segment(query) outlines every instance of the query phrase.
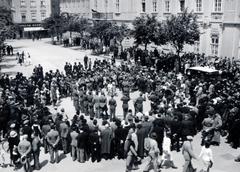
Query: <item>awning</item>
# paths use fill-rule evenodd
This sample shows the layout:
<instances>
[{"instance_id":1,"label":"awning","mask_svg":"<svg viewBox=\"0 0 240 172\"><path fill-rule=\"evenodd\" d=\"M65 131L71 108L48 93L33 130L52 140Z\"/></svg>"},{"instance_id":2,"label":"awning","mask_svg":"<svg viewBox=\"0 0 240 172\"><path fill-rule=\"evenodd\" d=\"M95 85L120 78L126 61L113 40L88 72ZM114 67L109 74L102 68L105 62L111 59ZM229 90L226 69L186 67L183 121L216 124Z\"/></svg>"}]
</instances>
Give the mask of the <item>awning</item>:
<instances>
[{"instance_id":1,"label":"awning","mask_svg":"<svg viewBox=\"0 0 240 172\"><path fill-rule=\"evenodd\" d=\"M24 30L25 32L30 31L39 31L46 30L42 27L25 27Z\"/></svg>"}]
</instances>

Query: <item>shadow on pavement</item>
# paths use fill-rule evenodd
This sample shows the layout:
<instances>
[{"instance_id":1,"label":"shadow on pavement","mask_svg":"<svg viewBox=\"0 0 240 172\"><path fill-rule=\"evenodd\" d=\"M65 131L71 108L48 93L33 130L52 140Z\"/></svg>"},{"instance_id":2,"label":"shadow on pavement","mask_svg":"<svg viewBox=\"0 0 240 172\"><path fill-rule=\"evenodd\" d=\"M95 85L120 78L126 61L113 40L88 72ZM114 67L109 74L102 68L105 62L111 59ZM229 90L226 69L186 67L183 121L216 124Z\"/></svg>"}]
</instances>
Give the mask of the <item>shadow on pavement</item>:
<instances>
[{"instance_id":1,"label":"shadow on pavement","mask_svg":"<svg viewBox=\"0 0 240 172\"><path fill-rule=\"evenodd\" d=\"M8 68L6 69L11 68L17 65L4 64L0 64L0 67L1 69Z\"/></svg>"},{"instance_id":2,"label":"shadow on pavement","mask_svg":"<svg viewBox=\"0 0 240 172\"><path fill-rule=\"evenodd\" d=\"M42 168L48 164L48 160L44 160L44 161L40 163L40 167Z\"/></svg>"},{"instance_id":3,"label":"shadow on pavement","mask_svg":"<svg viewBox=\"0 0 240 172\"><path fill-rule=\"evenodd\" d=\"M17 46L13 47L14 49L15 50L24 48L26 46Z\"/></svg>"},{"instance_id":4,"label":"shadow on pavement","mask_svg":"<svg viewBox=\"0 0 240 172\"><path fill-rule=\"evenodd\" d=\"M226 160L233 160L235 157L231 154L229 153L225 153L227 154L222 154L221 157L222 157Z\"/></svg>"},{"instance_id":5,"label":"shadow on pavement","mask_svg":"<svg viewBox=\"0 0 240 172\"><path fill-rule=\"evenodd\" d=\"M62 153L59 158L59 162L60 162L67 157L66 156L64 153Z\"/></svg>"}]
</instances>

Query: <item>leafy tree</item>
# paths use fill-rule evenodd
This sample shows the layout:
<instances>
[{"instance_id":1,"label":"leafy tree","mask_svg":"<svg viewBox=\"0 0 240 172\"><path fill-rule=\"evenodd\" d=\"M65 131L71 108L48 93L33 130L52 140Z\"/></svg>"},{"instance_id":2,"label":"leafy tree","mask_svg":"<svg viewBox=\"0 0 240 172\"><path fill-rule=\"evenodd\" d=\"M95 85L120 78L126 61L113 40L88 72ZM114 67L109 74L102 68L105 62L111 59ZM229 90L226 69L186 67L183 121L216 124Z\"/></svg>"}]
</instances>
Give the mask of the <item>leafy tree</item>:
<instances>
[{"instance_id":1,"label":"leafy tree","mask_svg":"<svg viewBox=\"0 0 240 172\"><path fill-rule=\"evenodd\" d=\"M11 10L9 9L4 7L0 7L0 45L2 45L6 38L11 37L15 34L16 31L16 27L18 27L14 25L12 19Z\"/></svg>"},{"instance_id":2,"label":"leafy tree","mask_svg":"<svg viewBox=\"0 0 240 172\"><path fill-rule=\"evenodd\" d=\"M132 33L135 39L135 43L138 45L144 44L145 48L145 50L147 49L147 45L153 42L154 43L157 45L162 45L166 43L166 40L164 32L164 28L163 28L161 23L157 21L156 17L147 15L148 16L137 17L133 22L134 29Z\"/></svg>"},{"instance_id":3,"label":"leafy tree","mask_svg":"<svg viewBox=\"0 0 240 172\"><path fill-rule=\"evenodd\" d=\"M93 25L91 29L90 34L92 38L96 38L100 39L101 43L105 44L103 45L108 45L109 43L110 38L112 37L113 33L115 33L115 29L113 29L114 27L113 28L113 23L108 21L95 21L94 20Z\"/></svg>"},{"instance_id":4,"label":"leafy tree","mask_svg":"<svg viewBox=\"0 0 240 172\"><path fill-rule=\"evenodd\" d=\"M189 13L185 9L182 14L176 15L172 15L166 22L166 31L168 38L168 42L171 43L176 50L178 56L182 51L185 44L190 44L190 45L194 44L195 41L199 40L200 33L199 28L197 21L197 16L192 13L193 12Z\"/></svg>"},{"instance_id":5,"label":"leafy tree","mask_svg":"<svg viewBox=\"0 0 240 172\"><path fill-rule=\"evenodd\" d=\"M61 15L54 15L49 17L44 20L42 24L44 28L49 30L50 34L51 34L52 40L53 41L54 36L58 36L56 37L60 38L62 37L62 33L65 31L66 31L68 24L67 26L68 21L66 16L63 14Z\"/></svg>"},{"instance_id":6,"label":"leafy tree","mask_svg":"<svg viewBox=\"0 0 240 172\"><path fill-rule=\"evenodd\" d=\"M117 31L115 35L116 40L120 43L121 47L122 48L123 48L122 46L122 42L124 39L125 38L130 35L131 31L126 24L121 24L123 25L119 26L115 24L115 27Z\"/></svg>"}]
</instances>

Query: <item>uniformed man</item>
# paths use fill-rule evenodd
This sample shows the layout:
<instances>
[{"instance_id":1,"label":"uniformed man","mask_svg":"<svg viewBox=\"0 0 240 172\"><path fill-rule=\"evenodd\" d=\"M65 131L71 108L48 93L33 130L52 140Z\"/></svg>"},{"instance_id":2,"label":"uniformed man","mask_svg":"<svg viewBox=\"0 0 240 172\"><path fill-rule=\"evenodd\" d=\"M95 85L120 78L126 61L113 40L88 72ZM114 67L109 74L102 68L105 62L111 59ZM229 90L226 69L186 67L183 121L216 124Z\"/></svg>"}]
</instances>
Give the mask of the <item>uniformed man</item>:
<instances>
[{"instance_id":1,"label":"uniformed man","mask_svg":"<svg viewBox=\"0 0 240 172\"><path fill-rule=\"evenodd\" d=\"M117 104L115 98L114 100L114 95L111 95L111 98L108 103L110 108L110 119L112 122L112 119L116 117L116 108Z\"/></svg>"},{"instance_id":2,"label":"uniformed man","mask_svg":"<svg viewBox=\"0 0 240 172\"><path fill-rule=\"evenodd\" d=\"M91 146L90 149L91 157L92 162L96 162L94 161L100 162L101 158L100 153L100 134L97 129L94 129L92 133L89 136L89 141Z\"/></svg>"},{"instance_id":3,"label":"uniformed man","mask_svg":"<svg viewBox=\"0 0 240 172\"><path fill-rule=\"evenodd\" d=\"M31 143L26 139L28 139L28 135L24 135L18 145L18 152L20 153L22 161L24 161L26 157L26 161L24 162L22 162L24 167L24 171L26 172L30 172L30 159L29 155L30 157L31 147Z\"/></svg>"},{"instance_id":4,"label":"uniformed man","mask_svg":"<svg viewBox=\"0 0 240 172\"><path fill-rule=\"evenodd\" d=\"M141 112L142 114L143 110L143 102L146 101L146 97L144 95L144 98L142 93L140 93L140 96L136 99L134 104L135 110L135 114L139 112Z\"/></svg>"},{"instance_id":5,"label":"uniformed man","mask_svg":"<svg viewBox=\"0 0 240 172\"><path fill-rule=\"evenodd\" d=\"M107 116L107 99L104 93L105 92L101 92L101 97L100 95L99 100L100 104L99 102L100 108L100 116L104 117L103 116L103 115Z\"/></svg>"},{"instance_id":6,"label":"uniformed man","mask_svg":"<svg viewBox=\"0 0 240 172\"><path fill-rule=\"evenodd\" d=\"M123 94L123 98L122 96L121 100L123 103L122 105L123 111L124 120L126 118L128 111L128 106L129 108L128 103L130 99L127 95Z\"/></svg>"},{"instance_id":7,"label":"uniformed man","mask_svg":"<svg viewBox=\"0 0 240 172\"><path fill-rule=\"evenodd\" d=\"M53 125L52 124L51 129L48 133L47 136L47 140L49 145L50 155L50 163L56 163L54 162L58 163L59 159L57 158L59 158L58 149L58 144L60 140L59 134L57 130L56 132L55 126ZM54 156L54 152L55 154L55 159Z\"/></svg>"},{"instance_id":8,"label":"uniformed man","mask_svg":"<svg viewBox=\"0 0 240 172\"><path fill-rule=\"evenodd\" d=\"M88 101L88 110L90 117L94 117L94 105L93 96L91 91L90 90L87 97Z\"/></svg>"}]
</instances>

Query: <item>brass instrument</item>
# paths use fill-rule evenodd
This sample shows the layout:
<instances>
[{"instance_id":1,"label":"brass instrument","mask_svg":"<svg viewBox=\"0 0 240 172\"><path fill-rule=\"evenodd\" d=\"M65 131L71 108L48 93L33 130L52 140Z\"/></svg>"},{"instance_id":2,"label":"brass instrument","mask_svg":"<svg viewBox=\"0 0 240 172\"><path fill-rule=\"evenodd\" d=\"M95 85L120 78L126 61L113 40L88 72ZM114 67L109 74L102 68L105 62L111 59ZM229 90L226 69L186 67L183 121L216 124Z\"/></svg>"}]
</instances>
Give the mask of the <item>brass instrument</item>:
<instances>
[{"instance_id":1,"label":"brass instrument","mask_svg":"<svg viewBox=\"0 0 240 172\"><path fill-rule=\"evenodd\" d=\"M24 164L22 165L26 164L27 160L27 159L26 155L22 155L24 156L21 156L20 160L21 164Z\"/></svg>"}]
</instances>

